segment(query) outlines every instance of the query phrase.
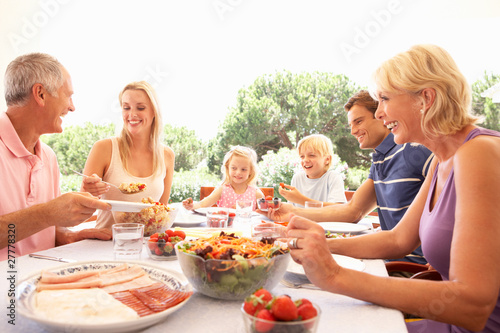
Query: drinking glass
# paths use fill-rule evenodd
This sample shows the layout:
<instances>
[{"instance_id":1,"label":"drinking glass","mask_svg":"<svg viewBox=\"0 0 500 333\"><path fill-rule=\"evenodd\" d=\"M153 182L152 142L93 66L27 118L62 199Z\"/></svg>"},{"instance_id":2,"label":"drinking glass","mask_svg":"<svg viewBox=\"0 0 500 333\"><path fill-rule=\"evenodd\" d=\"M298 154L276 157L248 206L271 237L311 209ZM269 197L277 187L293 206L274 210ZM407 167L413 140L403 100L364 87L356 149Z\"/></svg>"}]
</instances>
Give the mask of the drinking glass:
<instances>
[{"instance_id":1,"label":"drinking glass","mask_svg":"<svg viewBox=\"0 0 500 333\"><path fill-rule=\"evenodd\" d=\"M236 203L236 214L239 222L250 222L253 209L253 201L237 200Z\"/></svg>"},{"instance_id":2,"label":"drinking glass","mask_svg":"<svg viewBox=\"0 0 500 333\"><path fill-rule=\"evenodd\" d=\"M305 208L322 208L323 206L323 202L313 201L305 201Z\"/></svg>"},{"instance_id":3,"label":"drinking glass","mask_svg":"<svg viewBox=\"0 0 500 333\"><path fill-rule=\"evenodd\" d=\"M114 260L140 260L143 245L144 225L137 223L117 223L112 226Z\"/></svg>"},{"instance_id":4,"label":"drinking glass","mask_svg":"<svg viewBox=\"0 0 500 333\"><path fill-rule=\"evenodd\" d=\"M217 207L211 207L209 208L208 208L206 213L207 219L207 227L212 228L227 228L229 215L229 210L225 208Z\"/></svg>"}]
</instances>

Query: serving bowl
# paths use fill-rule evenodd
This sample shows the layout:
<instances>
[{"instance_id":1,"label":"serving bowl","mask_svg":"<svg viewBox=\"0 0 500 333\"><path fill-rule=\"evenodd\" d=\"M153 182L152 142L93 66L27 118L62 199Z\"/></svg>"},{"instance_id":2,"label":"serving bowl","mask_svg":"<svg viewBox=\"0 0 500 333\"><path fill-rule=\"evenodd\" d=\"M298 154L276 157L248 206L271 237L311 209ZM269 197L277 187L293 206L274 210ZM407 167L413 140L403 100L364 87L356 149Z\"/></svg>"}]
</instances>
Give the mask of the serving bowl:
<instances>
[{"instance_id":1,"label":"serving bowl","mask_svg":"<svg viewBox=\"0 0 500 333\"><path fill-rule=\"evenodd\" d=\"M306 320L282 321L272 321L259 318L245 312L243 305L241 307L241 311L243 316L243 320L246 333L258 333L262 332L273 333L285 332L302 333L312 333L316 332L320 320L321 310L316 304L312 303L318 314L314 317Z\"/></svg>"},{"instance_id":2,"label":"serving bowl","mask_svg":"<svg viewBox=\"0 0 500 333\"><path fill-rule=\"evenodd\" d=\"M154 206L142 209L140 212L127 212L113 211L113 216L116 223L139 223L144 224L144 237L150 237L153 233L162 232L171 227L178 212L178 208L165 205L156 201Z\"/></svg>"},{"instance_id":3,"label":"serving bowl","mask_svg":"<svg viewBox=\"0 0 500 333\"><path fill-rule=\"evenodd\" d=\"M158 260L162 261L167 260L174 260L177 258L174 246L179 242L185 239L186 235L183 231L175 231L170 229L165 231L165 233L156 233L150 236L150 237L147 241L147 252L150 258L154 260Z\"/></svg>"},{"instance_id":4,"label":"serving bowl","mask_svg":"<svg viewBox=\"0 0 500 333\"><path fill-rule=\"evenodd\" d=\"M268 211L269 208L274 208L272 209L277 210L280 208L281 204L281 199L276 197L272 199L267 198L269 199L262 198L257 200L257 203L259 210L264 211Z\"/></svg>"},{"instance_id":5,"label":"serving bowl","mask_svg":"<svg viewBox=\"0 0 500 333\"><path fill-rule=\"evenodd\" d=\"M198 255L186 252L186 247L189 247L189 241L184 241L177 244L175 247L178 259L184 274L197 291L207 296L219 299L232 300L242 300L257 289L263 287L269 290L275 287L279 282L286 271L290 258L290 254L286 253L277 255L270 258L261 257L250 259L245 259L240 256L236 259L230 259L226 260L218 259L205 259Z\"/></svg>"}]
</instances>

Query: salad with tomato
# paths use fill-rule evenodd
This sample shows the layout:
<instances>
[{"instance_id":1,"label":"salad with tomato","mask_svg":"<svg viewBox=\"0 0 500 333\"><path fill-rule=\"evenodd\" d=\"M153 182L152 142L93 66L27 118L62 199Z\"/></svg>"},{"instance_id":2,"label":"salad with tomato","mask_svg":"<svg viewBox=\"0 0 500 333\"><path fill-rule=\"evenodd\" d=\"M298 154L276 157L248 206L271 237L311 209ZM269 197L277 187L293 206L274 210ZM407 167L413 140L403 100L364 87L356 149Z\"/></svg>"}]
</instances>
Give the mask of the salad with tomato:
<instances>
[{"instance_id":1,"label":"salad with tomato","mask_svg":"<svg viewBox=\"0 0 500 333\"><path fill-rule=\"evenodd\" d=\"M205 295L220 299L241 300L257 288L262 287L272 288L276 285L285 273L290 257L288 248L268 242L264 239L259 241L251 238L240 237L222 232L218 235L210 238L182 242L176 245L177 255L183 272L196 289Z\"/></svg>"}]
</instances>

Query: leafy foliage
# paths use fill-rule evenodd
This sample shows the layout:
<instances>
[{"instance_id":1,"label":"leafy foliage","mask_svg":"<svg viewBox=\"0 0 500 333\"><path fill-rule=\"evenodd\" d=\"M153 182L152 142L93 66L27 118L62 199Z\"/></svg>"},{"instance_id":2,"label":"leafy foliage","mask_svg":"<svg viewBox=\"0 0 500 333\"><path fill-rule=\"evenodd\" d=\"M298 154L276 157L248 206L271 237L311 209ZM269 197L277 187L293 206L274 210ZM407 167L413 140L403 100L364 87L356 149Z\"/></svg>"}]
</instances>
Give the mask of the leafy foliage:
<instances>
[{"instance_id":1,"label":"leafy foliage","mask_svg":"<svg viewBox=\"0 0 500 333\"><path fill-rule=\"evenodd\" d=\"M262 156L262 160L258 163L259 173L257 184L260 187L275 187L275 194L277 194L280 181L289 185L294 174L301 169L300 160L296 151L285 147L283 147L276 152L270 151L265 155Z\"/></svg>"},{"instance_id":2,"label":"leafy foliage","mask_svg":"<svg viewBox=\"0 0 500 333\"><path fill-rule=\"evenodd\" d=\"M199 200L200 190L200 186L219 186L221 183L220 177L209 173L207 166L189 171L185 171L175 172L174 174L170 197L170 202L179 202L190 197L196 201Z\"/></svg>"},{"instance_id":3,"label":"leafy foliage","mask_svg":"<svg viewBox=\"0 0 500 333\"><path fill-rule=\"evenodd\" d=\"M167 123L164 128L164 143L172 149L175 153L175 165L174 167L175 171L186 170L190 170L194 168L202 161L205 156L205 146L201 140L197 138L194 130L190 130L185 127L175 127Z\"/></svg>"},{"instance_id":4,"label":"leafy foliage","mask_svg":"<svg viewBox=\"0 0 500 333\"><path fill-rule=\"evenodd\" d=\"M368 178L369 172L369 168L360 167L356 167L354 168L349 168L348 172L347 177L345 180L345 184L348 190L357 190L364 181Z\"/></svg>"},{"instance_id":5,"label":"leafy foliage","mask_svg":"<svg viewBox=\"0 0 500 333\"><path fill-rule=\"evenodd\" d=\"M352 165L363 165L370 161L368 153L359 149L357 142L351 135L347 127L346 113L343 107L351 95L359 89L345 76L319 72L295 74L286 71L260 77L247 89L241 89L238 94L236 106L232 108L222 124L216 137L209 145L208 167L213 171L220 166L224 153L233 145L243 144L253 147L260 157L268 151L277 151L283 147L293 149L302 137L315 133L324 134L332 139L334 145L341 145L343 150L337 149L341 159Z\"/></svg>"},{"instance_id":6,"label":"leafy foliage","mask_svg":"<svg viewBox=\"0 0 500 333\"><path fill-rule=\"evenodd\" d=\"M114 133L114 124L104 125L96 125L88 122L81 126L70 126L64 129L63 133L55 134L43 135L41 139L55 151L59 163L60 171L63 175L68 175L72 173L72 170L80 171L84 168L87 156L96 141L112 136Z\"/></svg>"},{"instance_id":7,"label":"leafy foliage","mask_svg":"<svg viewBox=\"0 0 500 333\"><path fill-rule=\"evenodd\" d=\"M492 102L492 99L487 97L481 97L481 93L488 89L499 82L500 82L500 75L488 74L485 71L484 78L475 82L472 86L472 106L473 112L477 115L484 117L484 120L481 126L493 130L500 131L500 105Z\"/></svg>"}]
</instances>

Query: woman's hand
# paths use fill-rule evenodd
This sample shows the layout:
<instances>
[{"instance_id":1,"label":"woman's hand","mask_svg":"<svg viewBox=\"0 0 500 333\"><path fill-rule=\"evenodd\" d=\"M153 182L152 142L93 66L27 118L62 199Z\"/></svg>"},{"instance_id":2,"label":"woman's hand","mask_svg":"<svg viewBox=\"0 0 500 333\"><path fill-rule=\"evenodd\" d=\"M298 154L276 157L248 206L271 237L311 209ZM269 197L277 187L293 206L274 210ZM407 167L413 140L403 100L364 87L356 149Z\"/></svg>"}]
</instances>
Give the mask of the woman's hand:
<instances>
[{"instance_id":1,"label":"woman's hand","mask_svg":"<svg viewBox=\"0 0 500 333\"><path fill-rule=\"evenodd\" d=\"M92 174L92 176L87 177L83 177L82 186L82 191L87 192L91 194L96 197L97 197L109 191L110 187L108 184L106 184L102 183L102 179L96 174Z\"/></svg>"},{"instance_id":2,"label":"woman's hand","mask_svg":"<svg viewBox=\"0 0 500 333\"><path fill-rule=\"evenodd\" d=\"M291 254L294 261L302 265L308 278L312 283L321 288L327 290L332 285L335 278L341 268L334 260L329 250L326 239L324 229L316 223L303 217L293 216L290 221L287 228L287 235L288 239L297 238L296 245L296 249L291 249Z\"/></svg>"}]
</instances>

